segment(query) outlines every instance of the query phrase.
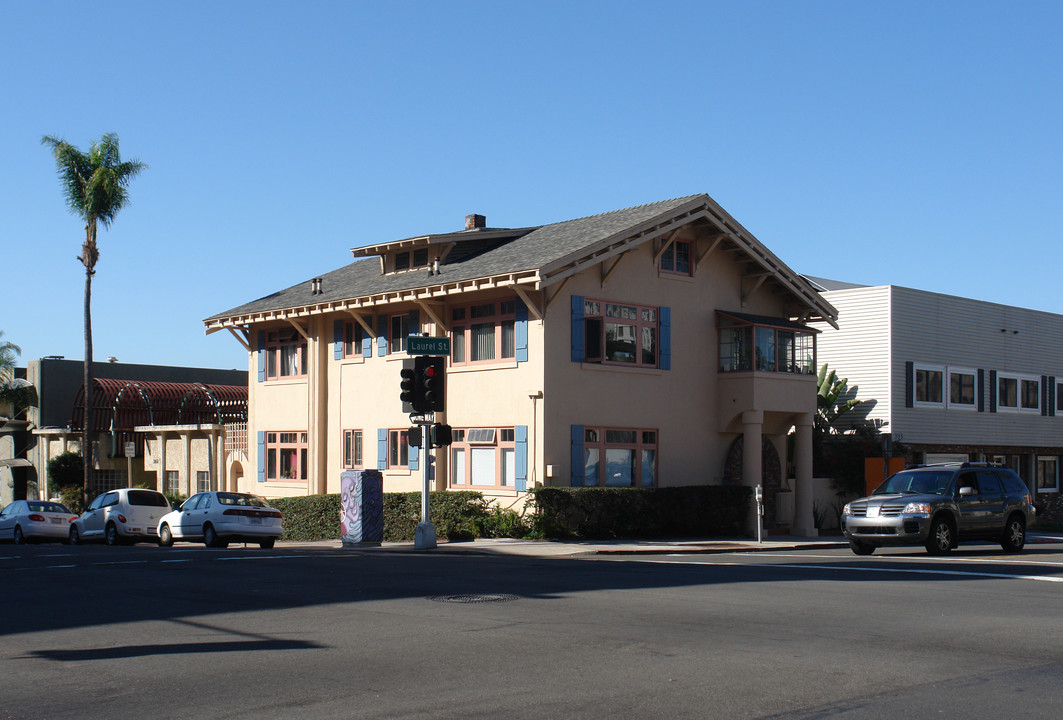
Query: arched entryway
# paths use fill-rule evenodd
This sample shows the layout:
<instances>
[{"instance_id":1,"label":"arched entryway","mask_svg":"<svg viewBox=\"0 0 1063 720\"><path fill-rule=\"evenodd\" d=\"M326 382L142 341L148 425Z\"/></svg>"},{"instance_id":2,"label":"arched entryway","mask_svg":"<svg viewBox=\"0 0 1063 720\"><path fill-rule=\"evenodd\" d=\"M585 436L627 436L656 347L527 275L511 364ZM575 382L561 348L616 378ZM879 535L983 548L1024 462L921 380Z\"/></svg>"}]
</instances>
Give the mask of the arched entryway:
<instances>
[{"instance_id":1,"label":"arched entryway","mask_svg":"<svg viewBox=\"0 0 1063 720\"><path fill-rule=\"evenodd\" d=\"M776 529L776 511L777 495L782 488L782 462L775 446L768 437L761 437L762 478L764 513L763 526L765 530ZM740 435L732 443L728 451L725 463L724 482L730 484L742 484L743 474L744 437Z\"/></svg>"}]
</instances>

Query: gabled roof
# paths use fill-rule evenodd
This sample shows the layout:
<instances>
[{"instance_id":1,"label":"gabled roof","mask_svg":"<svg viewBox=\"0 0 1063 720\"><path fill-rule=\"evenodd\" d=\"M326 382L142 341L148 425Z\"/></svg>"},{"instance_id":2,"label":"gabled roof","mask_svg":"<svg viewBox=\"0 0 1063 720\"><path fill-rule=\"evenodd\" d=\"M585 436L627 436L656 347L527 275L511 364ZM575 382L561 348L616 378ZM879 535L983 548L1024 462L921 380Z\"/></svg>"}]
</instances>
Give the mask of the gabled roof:
<instances>
[{"instance_id":1,"label":"gabled roof","mask_svg":"<svg viewBox=\"0 0 1063 720\"><path fill-rule=\"evenodd\" d=\"M542 226L515 230L483 229L418 237L352 250L355 255L378 255L402 248L437 245L451 247L436 270L430 267L384 274L379 258L362 259L314 279L293 286L206 319L207 332L244 328L253 323L274 320L291 320L339 310L352 310L401 301L418 301L476 289L508 286L530 290L544 290L587 268L620 255L637 246L692 223L704 224L727 249L735 252L746 265L747 275L756 288L769 279L793 299L793 316L836 323L837 312L804 278L792 271L707 195L701 194L663 201Z\"/></svg>"}]
</instances>

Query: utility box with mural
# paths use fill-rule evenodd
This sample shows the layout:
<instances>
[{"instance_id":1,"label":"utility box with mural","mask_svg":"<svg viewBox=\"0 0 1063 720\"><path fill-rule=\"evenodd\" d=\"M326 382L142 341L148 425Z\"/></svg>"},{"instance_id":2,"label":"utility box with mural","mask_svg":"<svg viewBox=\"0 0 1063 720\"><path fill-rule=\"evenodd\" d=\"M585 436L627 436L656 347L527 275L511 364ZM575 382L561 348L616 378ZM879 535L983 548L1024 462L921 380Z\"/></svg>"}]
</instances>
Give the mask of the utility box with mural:
<instances>
[{"instance_id":1,"label":"utility box with mural","mask_svg":"<svg viewBox=\"0 0 1063 720\"><path fill-rule=\"evenodd\" d=\"M341 540L343 546L370 545L379 545L383 539L383 481L381 473L373 468L365 470L344 470L341 475Z\"/></svg>"}]
</instances>

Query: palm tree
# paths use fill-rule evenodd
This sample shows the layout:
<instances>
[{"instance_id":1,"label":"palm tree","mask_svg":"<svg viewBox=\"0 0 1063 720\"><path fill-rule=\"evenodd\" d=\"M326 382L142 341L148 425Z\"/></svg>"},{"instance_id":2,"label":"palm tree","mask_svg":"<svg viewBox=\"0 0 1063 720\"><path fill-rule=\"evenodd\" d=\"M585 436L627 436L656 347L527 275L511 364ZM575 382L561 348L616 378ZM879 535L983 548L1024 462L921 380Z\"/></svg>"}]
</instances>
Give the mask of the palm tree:
<instances>
[{"instance_id":1,"label":"palm tree","mask_svg":"<svg viewBox=\"0 0 1063 720\"><path fill-rule=\"evenodd\" d=\"M85 404L82 426L81 446L84 459L83 491L87 502L92 469L90 435L92 384L91 282L99 255L96 240L98 222L109 228L116 215L129 201L127 189L128 183L147 166L136 160L121 162L118 135L108 132L85 153L66 142L53 136L42 136L42 144L51 148L69 209L85 221L86 237L79 260L85 266L86 276L84 302L84 330L85 352L83 379Z\"/></svg>"},{"instance_id":2,"label":"palm tree","mask_svg":"<svg viewBox=\"0 0 1063 720\"><path fill-rule=\"evenodd\" d=\"M16 357L21 355L21 350L18 346L11 342L2 340L4 331L0 330L0 384L10 381L14 376Z\"/></svg>"}]
</instances>

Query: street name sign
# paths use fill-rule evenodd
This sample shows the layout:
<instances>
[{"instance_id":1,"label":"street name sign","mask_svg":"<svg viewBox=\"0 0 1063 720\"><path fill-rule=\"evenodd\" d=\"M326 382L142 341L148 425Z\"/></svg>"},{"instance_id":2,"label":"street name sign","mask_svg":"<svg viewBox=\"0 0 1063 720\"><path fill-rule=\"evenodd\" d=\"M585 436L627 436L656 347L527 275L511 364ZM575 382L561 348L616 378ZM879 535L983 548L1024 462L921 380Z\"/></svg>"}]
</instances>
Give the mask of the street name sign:
<instances>
[{"instance_id":1,"label":"street name sign","mask_svg":"<svg viewBox=\"0 0 1063 720\"><path fill-rule=\"evenodd\" d=\"M407 351L407 355L446 356L450 355L451 350L449 337L428 337L412 335L408 337Z\"/></svg>"}]
</instances>

